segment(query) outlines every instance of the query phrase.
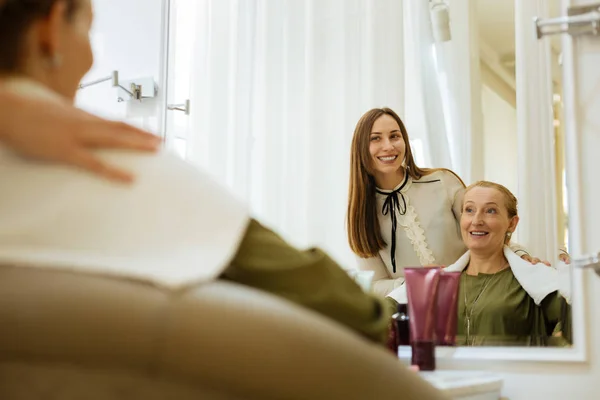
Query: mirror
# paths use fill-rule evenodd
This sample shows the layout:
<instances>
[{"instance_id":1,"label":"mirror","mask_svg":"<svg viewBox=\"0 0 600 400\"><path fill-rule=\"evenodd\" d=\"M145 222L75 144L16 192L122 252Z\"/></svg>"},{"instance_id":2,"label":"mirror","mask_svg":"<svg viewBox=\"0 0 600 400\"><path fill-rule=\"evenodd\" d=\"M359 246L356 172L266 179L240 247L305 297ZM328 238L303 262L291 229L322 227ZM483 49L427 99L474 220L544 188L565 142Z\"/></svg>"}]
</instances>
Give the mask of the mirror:
<instances>
[{"instance_id":1,"label":"mirror","mask_svg":"<svg viewBox=\"0 0 600 400\"><path fill-rule=\"evenodd\" d=\"M569 261L567 189L565 175L565 160L562 100L561 39L557 36L534 43L537 47L527 47L533 40L525 26L517 26L528 21L524 7L509 1L477 0L473 13L477 20L478 43L481 77L481 112L483 116L483 179L501 183L518 197L520 221L513 237L514 241L523 245L532 255L550 261L554 268L561 269L561 280L570 287ZM564 320L555 329L545 342L547 346L570 346L571 342L564 341ZM560 15L560 1L548 1L549 9L537 15L544 17ZM498 344L489 339L485 345L507 345L501 339ZM541 68L536 74L531 72L533 68ZM523 43L516 43L517 35ZM520 345L518 341L508 345Z\"/></svg>"},{"instance_id":2,"label":"mirror","mask_svg":"<svg viewBox=\"0 0 600 400\"><path fill-rule=\"evenodd\" d=\"M388 106L400 116L406 126L417 166L452 169L468 184L483 179L502 184L518 197L520 221L512 239L535 257L550 261L556 269L560 258L567 260L569 249L567 186L565 175L560 38L534 42L532 16L561 15L557 0L550 1L551 10L515 9L515 2L491 0L413 1L379 0L365 1L322 0L317 8L312 2L292 1L277 2L210 0L171 0L167 103L191 98L190 117L176 113L167 118L167 139L182 157L207 169L251 206L252 212L297 246L320 246L350 270L356 265L356 258L349 247L346 229L352 136L359 118L370 108ZM454 352L452 357L503 357L511 351L486 347L471 353ZM451 41L433 42L445 36L442 13L434 17L432 32L432 8L449 6ZM555 325L546 336L559 348L564 327ZM567 267L561 273L563 287L572 287ZM374 279L399 279L388 270L385 276L374 272ZM527 56L525 65L519 57Z\"/></svg>"}]
</instances>

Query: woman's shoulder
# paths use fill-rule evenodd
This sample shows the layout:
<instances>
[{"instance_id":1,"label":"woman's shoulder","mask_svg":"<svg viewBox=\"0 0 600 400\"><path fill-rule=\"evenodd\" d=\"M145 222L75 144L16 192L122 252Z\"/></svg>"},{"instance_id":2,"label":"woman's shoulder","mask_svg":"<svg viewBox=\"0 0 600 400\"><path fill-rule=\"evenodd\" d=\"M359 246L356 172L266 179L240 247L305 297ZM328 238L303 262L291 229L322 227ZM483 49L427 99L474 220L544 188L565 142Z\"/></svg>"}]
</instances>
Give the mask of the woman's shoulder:
<instances>
[{"instance_id":1,"label":"woman's shoulder","mask_svg":"<svg viewBox=\"0 0 600 400\"><path fill-rule=\"evenodd\" d=\"M462 180L456 173L451 170L444 168L437 168L430 170L430 172L424 175L419 179L413 181L419 183L428 183L439 182L443 184L459 184L465 186Z\"/></svg>"}]
</instances>

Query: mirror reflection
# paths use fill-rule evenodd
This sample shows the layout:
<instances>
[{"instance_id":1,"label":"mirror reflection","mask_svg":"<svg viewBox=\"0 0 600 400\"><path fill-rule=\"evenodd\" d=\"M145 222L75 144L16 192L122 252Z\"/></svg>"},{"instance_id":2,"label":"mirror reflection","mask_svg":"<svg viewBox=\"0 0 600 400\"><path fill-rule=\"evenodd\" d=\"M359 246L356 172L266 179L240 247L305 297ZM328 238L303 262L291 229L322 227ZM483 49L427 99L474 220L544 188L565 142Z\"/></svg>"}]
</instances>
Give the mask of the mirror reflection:
<instances>
[{"instance_id":1,"label":"mirror reflection","mask_svg":"<svg viewBox=\"0 0 600 400\"><path fill-rule=\"evenodd\" d=\"M192 98L193 109L189 118L178 114L167 117L171 143L181 156L205 168L251 205L252 211L298 246L320 246L334 256L364 288L386 297L394 305L429 301L427 291L406 281L405 268L441 267L446 272L460 272L455 298L455 345L480 346L570 346L570 274L560 68L560 41L554 38L544 49L547 60L547 83L522 80L524 65L517 50L514 2L479 0L461 10L458 2L435 0L429 2L355 1L350 6L341 1L327 0L314 9L301 2L247 2L241 3L174 0L171 27L169 99ZM533 110L552 109L546 119ZM549 14L558 15L558 1L554 1ZM408 315L411 323L419 324L420 315ZM550 93L546 98L532 96L533 91ZM426 307L412 312L426 314Z\"/></svg>"}]
</instances>

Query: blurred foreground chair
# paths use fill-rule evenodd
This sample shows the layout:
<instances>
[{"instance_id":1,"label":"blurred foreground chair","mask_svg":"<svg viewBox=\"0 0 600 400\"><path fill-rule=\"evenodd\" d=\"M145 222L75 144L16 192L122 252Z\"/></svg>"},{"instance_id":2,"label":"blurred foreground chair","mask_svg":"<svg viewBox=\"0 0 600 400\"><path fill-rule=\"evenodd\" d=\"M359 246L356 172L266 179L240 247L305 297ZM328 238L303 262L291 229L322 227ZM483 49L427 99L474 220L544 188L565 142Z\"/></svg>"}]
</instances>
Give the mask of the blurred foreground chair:
<instances>
[{"instance_id":1,"label":"blurred foreground chair","mask_svg":"<svg viewBox=\"0 0 600 400\"><path fill-rule=\"evenodd\" d=\"M43 269L0 266L0 399L15 400L57 399L64 400L244 399L411 400L444 399L439 393L407 369L384 348L368 342L349 330L317 314L275 297L246 287L222 281L203 284L185 291L173 293L143 283L122 279Z\"/></svg>"}]
</instances>

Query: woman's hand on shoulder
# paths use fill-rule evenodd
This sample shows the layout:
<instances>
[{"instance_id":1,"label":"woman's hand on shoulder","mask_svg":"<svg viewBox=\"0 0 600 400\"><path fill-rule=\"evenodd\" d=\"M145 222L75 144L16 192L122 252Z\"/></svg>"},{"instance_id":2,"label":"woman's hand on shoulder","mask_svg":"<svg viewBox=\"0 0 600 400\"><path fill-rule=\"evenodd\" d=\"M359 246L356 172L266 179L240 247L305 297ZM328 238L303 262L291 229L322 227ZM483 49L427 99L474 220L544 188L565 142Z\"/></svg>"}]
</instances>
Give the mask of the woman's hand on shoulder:
<instances>
[{"instance_id":1,"label":"woman's hand on shoulder","mask_svg":"<svg viewBox=\"0 0 600 400\"><path fill-rule=\"evenodd\" d=\"M547 266L551 266L551 264L549 261L545 260L541 260L540 258L536 257L531 257L531 256L527 254L524 254L520 257L523 259L527 261L533 265L540 263L540 262L546 265Z\"/></svg>"},{"instance_id":2,"label":"woman's hand on shoulder","mask_svg":"<svg viewBox=\"0 0 600 400\"><path fill-rule=\"evenodd\" d=\"M565 263L566 264L570 264L570 256L568 253L560 251L559 256L558 255L559 260Z\"/></svg>"},{"instance_id":3,"label":"woman's hand on shoulder","mask_svg":"<svg viewBox=\"0 0 600 400\"><path fill-rule=\"evenodd\" d=\"M8 147L23 156L38 160L69 165L84 169L109 179L124 182L130 182L135 178L128 172L105 163L92 151L98 149L118 149L154 152L160 147L161 138L124 123L99 118L65 103L51 102L10 94L10 101L3 102L6 114L9 118L0 118L0 140Z\"/></svg>"}]
</instances>

